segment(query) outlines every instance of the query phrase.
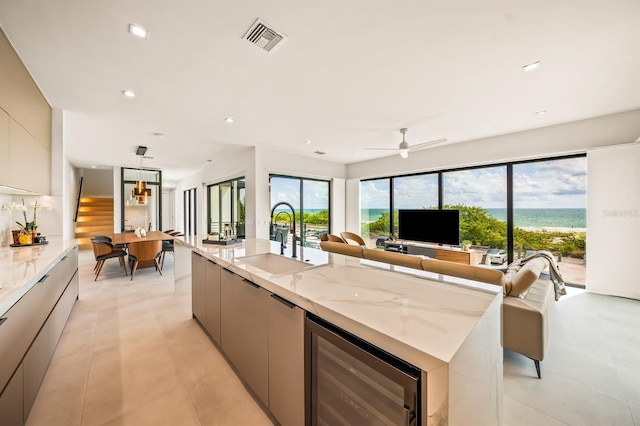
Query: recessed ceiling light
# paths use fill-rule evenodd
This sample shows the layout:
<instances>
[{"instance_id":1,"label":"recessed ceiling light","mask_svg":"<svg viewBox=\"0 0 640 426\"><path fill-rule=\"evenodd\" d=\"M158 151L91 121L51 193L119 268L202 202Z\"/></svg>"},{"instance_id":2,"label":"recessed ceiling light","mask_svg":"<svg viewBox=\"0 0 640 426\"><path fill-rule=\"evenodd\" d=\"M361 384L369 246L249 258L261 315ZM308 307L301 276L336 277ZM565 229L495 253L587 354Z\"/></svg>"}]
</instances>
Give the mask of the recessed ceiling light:
<instances>
[{"instance_id":1,"label":"recessed ceiling light","mask_svg":"<svg viewBox=\"0 0 640 426\"><path fill-rule=\"evenodd\" d=\"M306 140L305 143L306 144L311 144L311 141L310 140Z\"/></svg>"},{"instance_id":2,"label":"recessed ceiling light","mask_svg":"<svg viewBox=\"0 0 640 426\"><path fill-rule=\"evenodd\" d=\"M164 138L165 136L165 134L160 132L155 132L154 131L153 136L160 138Z\"/></svg>"},{"instance_id":3,"label":"recessed ceiling light","mask_svg":"<svg viewBox=\"0 0 640 426\"><path fill-rule=\"evenodd\" d=\"M129 24L129 32L133 35L137 37L147 39L149 35L148 31L142 27L139 26L134 24Z\"/></svg>"},{"instance_id":4,"label":"recessed ceiling light","mask_svg":"<svg viewBox=\"0 0 640 426\"><path fill-rule=\"evenodd\" d=\"M96 165L92 165L91 168L94 169L98 167Z\"/></svg>"},{"instance_id":5,"label":"recessed ceiling light","mask_svg":"<svg viewBox=\"0 0 640 426\"><path fill-rule=\"evenodd\" d=\"M230 123L234 123L235 120L231 117L226 117L225 120L225 122Z\"/></svg>"},{"instance_id":6,"label":"recessed ceiling light","mask_svg":"<svg viewBox=\"0 0 640 426\"><path fill-rule=\"evenodd\" d=\"M540 110L542 111L538 111L534 114L539 115L543 115L547 113L547 111L545 110Z\"/></svg>"},{"instance_id":7,"label":"recessed ceiling light","mask_svg":"<svg viewBox=\"0 0 640 426\"><path fill-rule=\"evenodd\" d=\"M523 66L523 71L527 72L532 71L539 69L541 65L539 61L537 61Z\"/></svg>"},{"instance_id":8,"label":"recessed ceiling light","mask_svg":"<svg viewBox=\"0 0 640 426\"><path fill-rule=\"evenodd\" d=\"M135 92L131 90L126 89L122 91L122 94L126 97L132 98L136 96L136 94Z\"/></svg>"}]
</instances>

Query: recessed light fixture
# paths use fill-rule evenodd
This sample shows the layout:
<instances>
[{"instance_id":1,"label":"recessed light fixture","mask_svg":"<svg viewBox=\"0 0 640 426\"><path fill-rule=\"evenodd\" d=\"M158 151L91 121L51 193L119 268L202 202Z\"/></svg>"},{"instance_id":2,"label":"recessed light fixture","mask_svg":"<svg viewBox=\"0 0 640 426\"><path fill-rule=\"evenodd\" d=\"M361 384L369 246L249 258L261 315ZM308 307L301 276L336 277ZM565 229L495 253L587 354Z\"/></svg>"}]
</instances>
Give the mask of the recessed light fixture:
<instances>
[{"instance_id":1,"label":"recessed light fixture","mask_svg":"<svg viewBox=\"0 0 640 426\"><path fill-rule=\"evenodd\" d=\"M544 115L548 112L545 110L540 110L542 111L538 111L534 114L539 115Z\"/></svg>"},{"instance_id":2,"label":"recessed light fixture","mask_svg":"<svg viewBox=\"0 0 640 426\"><path fill-rule=\"evenodd\" d=\"M130 33L135 36L140 38L147 39L149 35L148 31L142 27L134 24L129 24L129 33Z\"/></svg>"},{"instance_id":3,"label":"recessed light fixture","mask_svg":"<svg viewBox=\"0 0 640 426\"><path fill-rule=\"evenodd\" d=\"M538 61L525 65L522 67L524 72L528 72L533 71L539 69L541 65L539 61Z\"/></svg>"},{"instance_id":4,"label":"recessed light fixture","mask_svg":"<svg viewBox=\"0 0 640 426\"><path fill-rule=\"evenodd\" d=\"M231 117L226 117L224 121L228 123L234 123L235 120Z\"/></svg>"},{"instance_id":5,"label":"recessed light fixture","mask_svg":"<svg viewBox=\"0 0 640 426\"><path fill-rule=\"evenodd\" d=\"M136 96L136 94L135 92L131 90L126 89L122 91L122 94L126 97L132 98Z\"/></svg>"},{"instance_id":6,"label":"recessed light fixture","mask_svg":"<svg viewBox=\"0 0 640 426\"><path fill-rule=\"evenodd\" d=\"M166 136L164 133L158 132L154 132L153 135L154 137L163 138Z\"/></svg>"},{"instance_id":7,"label":"recessed light fixture","mask_svg":"<svg viewBox=\"0 0 640 426\"><path fill-rule=\"evenodd\" d=\"M307 144L311 144L312 142L309 140L307 140L303 143Z\"/></svg>"},{"instance_id":8,"label":"recessed light fixture","mask_svg":"<svg viewBox=\"0 0 640 426\"><path fill-rule=\"evenodd\" d=\"M98 167L96 165L92 165L91 167L92 169L96 169Z\"/></svg>"}]
</instances>

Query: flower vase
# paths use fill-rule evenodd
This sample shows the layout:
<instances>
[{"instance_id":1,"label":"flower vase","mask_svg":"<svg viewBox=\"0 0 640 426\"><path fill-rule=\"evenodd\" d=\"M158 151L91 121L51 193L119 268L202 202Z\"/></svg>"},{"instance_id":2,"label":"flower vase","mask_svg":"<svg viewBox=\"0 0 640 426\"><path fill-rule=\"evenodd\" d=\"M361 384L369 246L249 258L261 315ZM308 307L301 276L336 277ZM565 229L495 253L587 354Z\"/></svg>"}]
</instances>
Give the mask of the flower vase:
<instances>
[{"instance_id":1,"label":"flower vase","mask_svg":"<svg viewBox=\"0 0 640 426\"><path fill-rule=\"evenodd\" d=\"M29 245L33 243L32 234L29 232L21 232L18 239L20 245Z\"/></svg>"},{"instance_id":2,"label":"flower vase","mask_svg":"<svg viewBox=\"0 0 640 426\"><path fill-rule=\"evenodd\" d=\"M19 244L19 238L21 231L19 230L12 230L13 244Z\"/></svg>"}]
</instances>

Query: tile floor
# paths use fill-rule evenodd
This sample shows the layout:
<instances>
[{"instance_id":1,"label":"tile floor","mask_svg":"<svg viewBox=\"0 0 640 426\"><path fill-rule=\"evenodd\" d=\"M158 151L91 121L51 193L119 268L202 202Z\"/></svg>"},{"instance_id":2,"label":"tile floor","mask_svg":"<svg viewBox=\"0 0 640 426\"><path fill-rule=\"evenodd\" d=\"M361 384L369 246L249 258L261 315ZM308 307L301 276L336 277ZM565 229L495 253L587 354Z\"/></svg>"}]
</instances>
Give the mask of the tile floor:
<instances>
[{"instance_id":1,"label":"tile floor","mask_svg":"<svg viewBox=\"0 0 640 426\"><path fill-rule=\"evenodd\" d=\"M116 260L106 263L98 282L92 281L93 258L91 252L83 251L80 255L80 294L45 378L28 421L27 425L205 425L256 426L273 424L253 399L220 354L192 318L190 288L173 280L173 256L167 256L163 277L152 269L139 270L133 282L123 275ZM542 364L543 380L536 379L533 362L515 353L505 352L504 379L504 424L509 426L530 425L633 425L640 426L640 302L574 291L575 295L563 298L556 306L550 346L546 360Z\"/></svg>"}]
</instances>

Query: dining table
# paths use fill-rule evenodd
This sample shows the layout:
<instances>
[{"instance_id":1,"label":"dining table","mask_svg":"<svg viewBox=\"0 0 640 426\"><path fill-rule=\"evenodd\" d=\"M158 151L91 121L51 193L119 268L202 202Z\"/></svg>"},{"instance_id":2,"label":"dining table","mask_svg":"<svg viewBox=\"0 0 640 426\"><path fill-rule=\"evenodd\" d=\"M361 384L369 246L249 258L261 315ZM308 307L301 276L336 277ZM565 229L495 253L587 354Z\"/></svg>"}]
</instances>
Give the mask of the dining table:
<instances>
[{"instance_id":1,"label":"dining table","mask_svg":"<svg viewBox=\"0 0 640 426\"><path fill-rule=\"evenodd\" d=\"M112 234L112 245L123 245L128 246L128 245L146 241L173 241L174 237L161 231L147 231L146 235L143 237L136 236L135 232L130 232L116 233ZM139 263L138 268L143 268L155 266L155 263L151 261L144 261Z\"/></svg>"},{"instance_id":2,"label":"dining table","mask_svg":"<svg viewBox=\"0 0 640 426\"><path fill-rule=\"evenodd\" d=\"M174 237L161 231L148 231L144 237L137 237L135 232L116 233L112 235L112 244L116 245L121 244L126 245L132 243L146 241L172 241Z\"/></svg>"}]
</instances>

